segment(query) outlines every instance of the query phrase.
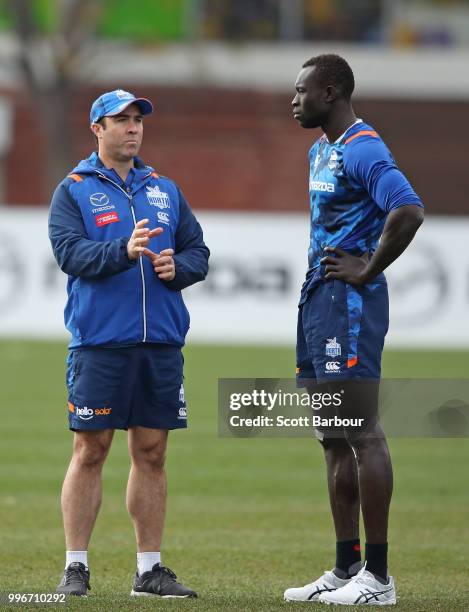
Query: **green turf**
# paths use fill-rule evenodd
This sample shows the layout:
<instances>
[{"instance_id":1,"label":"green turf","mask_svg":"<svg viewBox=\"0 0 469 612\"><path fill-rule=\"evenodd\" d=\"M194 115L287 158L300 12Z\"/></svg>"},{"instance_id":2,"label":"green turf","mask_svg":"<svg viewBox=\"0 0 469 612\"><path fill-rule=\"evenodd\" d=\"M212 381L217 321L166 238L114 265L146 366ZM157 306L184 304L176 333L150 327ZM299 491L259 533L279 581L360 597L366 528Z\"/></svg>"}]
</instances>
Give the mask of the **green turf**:
<instances>
[{"instance_id":1,"label":"green turf","mask_svg":"<svg viewBox=\"0 0 469 612\"><path fill-rule=\"evenodd\" d=\"M268 611L299 608L281 601L284 588L308 582L333 565L334 541L326 492L324 468L319 445L307 439L222 439L217 437L217 377L289 377L295 360L292 351L283 348L211 347L193 346L186 349L186 393L189 402L190 430L171 434L168 459L169 501L163 560L200 594L199 601L137 601L129 597L135 550L132 529L123 504L128 464L124 433L118 432L104 472L104 501L89 550L93 589L88 600L74 600L67 609L104 610L161 609L215 611L225 610ZM64 376L65 345L58 343L0 342L2 433L0 449L0 591L52 591L59 578L64 560L59 493L70 452L71 436L66 430ZM461 439L390 440L395 472L395 491L391 513L390 568L396 579L400 610L469 610L469 440ZM384 360L384 375L397 377L468 377L469 352L386 352Z\"/></svg>"}]
</instances>

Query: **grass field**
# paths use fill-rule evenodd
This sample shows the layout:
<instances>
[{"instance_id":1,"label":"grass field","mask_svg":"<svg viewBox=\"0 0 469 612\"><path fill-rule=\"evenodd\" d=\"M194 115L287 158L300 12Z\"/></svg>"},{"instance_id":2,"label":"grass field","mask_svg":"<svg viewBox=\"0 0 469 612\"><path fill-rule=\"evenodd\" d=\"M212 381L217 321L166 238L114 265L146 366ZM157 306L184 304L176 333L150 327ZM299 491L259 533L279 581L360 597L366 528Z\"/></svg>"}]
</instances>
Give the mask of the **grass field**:
<instances>
[{"instance_id":1,"label":"grass field","mask_svg":"<svg viewBox=\"0 0 469 612\"><path fill-rule=\"evenodd\" d=\"M299 605L283 603L282 596L285 587L303 585L334 565L334 540L327 498L323 460L318 443L307 439L222 439L217 437L217 377L289 377L294 365L293 352L283 348L211 347L193 346L186 349L186 394L189 406L190 430L171 434L168 460L169 502L163 559L187 585L199 591L199 600L141 601L128 597L135 564L133 532L125 510L124 493L129 464L123 432L117 434L104 473L104 501L90 547L92 590L87 600L73 600L66 609L101 610L135 610L158 609L210 611L231 610L254 612L297 609ZM0 494L0 591L53 591L60 577L64 559L59 493L70 452L71 436L66 427L64 376L65 344L59 343L0 342L2 432L0 450L1 489ZM395 439L390 441L395 473L395 488L391 518L390 572L396 577L400 611L469 610L469 439ZM386 352L384 362L384 375L398 377L469 377L469 353Z\"/></svg>"}]
</instances>

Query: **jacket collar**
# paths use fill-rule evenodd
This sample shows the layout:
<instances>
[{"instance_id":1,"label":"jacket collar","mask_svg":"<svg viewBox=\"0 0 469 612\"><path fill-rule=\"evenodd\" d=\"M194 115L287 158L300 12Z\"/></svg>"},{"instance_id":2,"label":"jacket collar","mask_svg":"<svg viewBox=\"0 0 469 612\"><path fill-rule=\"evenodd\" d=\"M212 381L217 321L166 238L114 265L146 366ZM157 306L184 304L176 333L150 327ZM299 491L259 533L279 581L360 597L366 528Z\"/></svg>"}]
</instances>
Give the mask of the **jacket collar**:
<instances>
[{"instance_id":1,"label":"jacket collar","mask_svg":"<svg viewBox=\"0 0 469 612\"><path fill-rule=\"evenodd\" d=\"M99 174L119 185L122 185L122 180L114 169L106 168L96 152L93 152L88 158L83 160L74 168L73 172L80 174ZM146 166L142 160L137 155L134 159L134 167L131 172L133 176L128 176L128 183L133 193L143 186L151 177L155 170L150 166Z\"/></svg>"}]
</instances>

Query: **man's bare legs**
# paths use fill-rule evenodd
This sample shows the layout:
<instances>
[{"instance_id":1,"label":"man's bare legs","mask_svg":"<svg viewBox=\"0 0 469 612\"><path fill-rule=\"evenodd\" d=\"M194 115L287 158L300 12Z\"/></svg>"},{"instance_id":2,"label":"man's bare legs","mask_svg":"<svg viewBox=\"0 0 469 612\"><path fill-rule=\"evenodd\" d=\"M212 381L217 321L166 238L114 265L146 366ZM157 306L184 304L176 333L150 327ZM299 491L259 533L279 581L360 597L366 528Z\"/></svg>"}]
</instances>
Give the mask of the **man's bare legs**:
<instances>
[{"instance_id":1,"label":"man's bare legs","mask_svg":"<svg viewBox=\"0 0 469 612\"><path fill-rule=\"evenodd\" d=\"M337 539L337 558L342 557L339 567L343 570L346 564L354 559L353 551L354 541L358 542L359 535L358 528L359 510L361 506L366 539L365 558L367 562L367 568L379 578L385 581L387 576L387 540L389 511L393 486L393 476L390 456L385 436L378 419L378 403L379 383L375 381L350 381L340 383L341 388L345 388L344 400L339 411L339 417L357 420L362 419L363 425L358 428L351 427L343 430L343 437L327 436L322 442L325 451L328 479L329 495ZM340 436L340 431L336 430L335 435Z\"/></svg>"},{"instance_id":2,"label":"man's bare legs","mask_svg":"<svg viewBox=\"0 0 469 612\"><path fill-rule=\"evenodd\" d=\"M165 457L168 432L164 430L151 429L142 427L129 428L128 437L129 450L132 462L127 489L127 508L134 524L137 543L137 550L141 552L160 551L161 547L165 516L167 489L165 469Z\"/></svg>"},{"instance_id":3,"label":"man's bare legs","mask_svg":"<svg viewBox=\"0 0 469 612\"><path fill-rule=\"evenodd\" d=\"M61 500L66 544L66 549L76 551L86 551L101 503L102 492L101 479L102 468L112 441L114 430L108 429L99 431L82 431L74 433L73 454L63 483Z\"/></svg>"}]
</instances>

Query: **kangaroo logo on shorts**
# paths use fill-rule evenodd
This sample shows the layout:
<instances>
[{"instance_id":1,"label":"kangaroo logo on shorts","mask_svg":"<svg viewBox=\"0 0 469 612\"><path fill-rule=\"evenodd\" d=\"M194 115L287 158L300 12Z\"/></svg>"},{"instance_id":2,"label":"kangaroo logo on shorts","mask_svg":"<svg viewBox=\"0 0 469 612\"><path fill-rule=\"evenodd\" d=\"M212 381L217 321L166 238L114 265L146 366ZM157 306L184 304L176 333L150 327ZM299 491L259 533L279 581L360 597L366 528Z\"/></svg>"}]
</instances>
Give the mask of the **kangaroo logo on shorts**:
<instances>
[{"instance_id":1,"label":"kangaroo logo on shorts","mask_svg":"<svg viewBox=\"0 0 469 612\"><path fill-rule=\"evenodd\" d=\"M183 384L181 384L179 392L179 402L184 404L185 402L185 395L184 388Z\"/></svg>"},{"instance_id":2,"label":"kangaroo logo on shorts","mask_svg":"<svg viewBox=\"0 0 469 612\"><path fill-rule=\"evenodd\" d=\"M335 337L331 339L327 339L326 344L325 351L326 355L332 357L336 357L341 355L341 345L337 342L336 337Z\"/></svg>"},{"instance_id":3,"label":"kangaroo logo on shorts","mask_svg":"<svg viewBox=\"0 0 469 612\"><path fill-rule=\"evenodd\" d=\"M182 404L179 408L178 412L178 416L177 418L181 420L186 420L187 418L187 409L185 405L185 399L184 388L183 384L181 384L179 392L179 403Z\"/></svg>"}]
</instances>

